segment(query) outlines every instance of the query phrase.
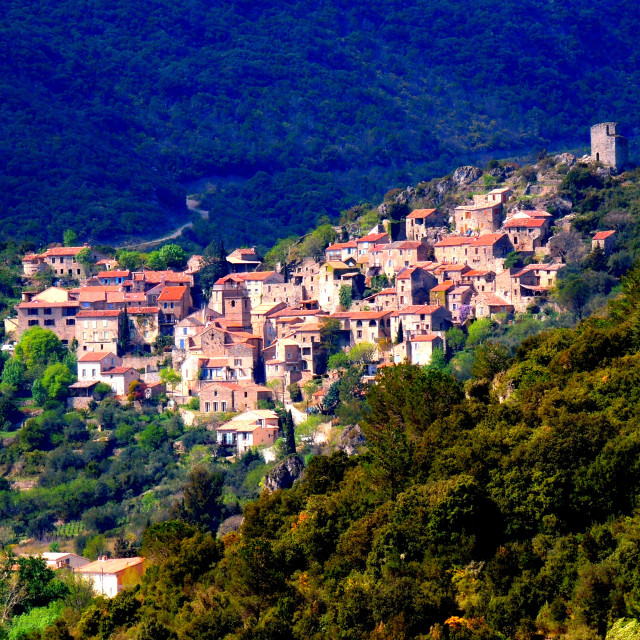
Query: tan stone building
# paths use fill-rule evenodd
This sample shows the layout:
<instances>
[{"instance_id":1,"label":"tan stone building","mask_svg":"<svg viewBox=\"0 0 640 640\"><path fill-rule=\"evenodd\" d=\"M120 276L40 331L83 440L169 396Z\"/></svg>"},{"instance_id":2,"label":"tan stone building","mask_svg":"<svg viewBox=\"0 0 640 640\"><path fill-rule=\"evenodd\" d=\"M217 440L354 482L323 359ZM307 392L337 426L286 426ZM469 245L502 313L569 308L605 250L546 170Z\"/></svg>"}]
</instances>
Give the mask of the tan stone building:
<instances>
[{"instance_id":1,"label":"tan stone building","mask_svg":"<svg viewBox=\"0 0 640 640\"><path fill-rule=\"evenodd\" d=\"M502 204L498 202L494 203L490 202L475 202L472 204L455 207L454 216L455 228L457 232L462 234L471 233L494 233L499 230L501 224L502 210Z\"/></svg>"},{"instance_id":2,"label":"tan stone building","mask_svg":"<svg viewBox=\"0 0 640 640\"><path fill-rule=\"evenodd\" d=\"M611 253L615 246L615 236L616 232L612 230L602 231L598 232L593 236L592 241L592 250L598 247L604 251L607 255Z\"/></svg>"},{"instance_id":3,"label":"tan stone building","mask_svg":"<svg viewBox=\"0 0 640 640\"><path fill-rule=\"evenodd\" d=\"M89 351L111 351L117 353L122 337L122 326L124 315L121 310L83 310L76 313L75 337L78 342L78 353Z\"/></svg>"},{"instance_id":4,"label":"tan stone building","mask_svg":"<svg viewBox=\"0 0 640 640\"><path fill-rule=\"evenodd\" d=\"M545 245L550 232L550 217L539 217L515 216L503 224L514 251L533 254Z\"/></svg>"},{"instance_id":5,"label":"tan stone building","mask_svg":"<svg viewBox=\"0 0 640 640\"><path fill-rule=\"evenodd\" d=\"M405 223L405 229L407 240L420 241L427 236L429 228L445 226L447 222L443 214L439 213L436 209L418 209L411 212L407 217Z\"/></svg>"},{"instance_id":6,"label":"tan stone building","mask_svg":"<svg viewBox=\"0 0 640 640\"><path fill-rule=\"evenodd\" d=\"M19 339L23 332L35 325L53 331L65 345L70 345L76 334L76 315L79 309L79 302L70 299L69 291L54 286L38 294L34 295L23 293L23 301L16 306L17 318L17 327L14 338Z\"/></svg>"},{"instance_id":7,"label":"tan stone building","mask_svg":"<svg viewBox=\"0 0 640 640\"><path fill-rule=\"evenodd\" d=\"M267 387L253 383L233 382L203 382L199 388L200 406L200 412L211 413L244 411L258 409L258 401L263 400L272 400L273 392Z\"/></svg>"}]
</instances>

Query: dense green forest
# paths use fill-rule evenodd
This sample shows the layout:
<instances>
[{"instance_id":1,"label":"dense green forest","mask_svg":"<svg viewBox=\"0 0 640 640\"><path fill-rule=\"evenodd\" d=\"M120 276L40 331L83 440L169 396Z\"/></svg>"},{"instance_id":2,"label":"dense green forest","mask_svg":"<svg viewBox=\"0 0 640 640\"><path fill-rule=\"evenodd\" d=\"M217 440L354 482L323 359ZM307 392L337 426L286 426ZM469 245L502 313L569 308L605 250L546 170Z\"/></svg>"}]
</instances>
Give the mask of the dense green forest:
<instances>
[{"instance_id":1,"label":"dense green forest","mask_svg":"<svg viewBox=\"0 0 640 640\"><path fill-rule=\"evenodd\" d=\"M342 209L396 187L441 175L466 161L529 153L544 148L585 147L590 123L605 120L626 121L632 134L638 120L638 10L630 0L613 3L581 0L570 5L541 0L510 3L485 0L344 3L336 2L183 2L118 0L108 3L41 0L29 3L5 2L0 28L0 239L25 238L41 243L57 239L61 228L73 227L83 240L106 242L125 236L152 235L185 219L184 197L193 180L208 178L214 187L203 202L211 220L198 220L186 239L206 245L213 235L225 235L229 246L247 243L271 244L276 238L307 231L323 215L335 216Z\"/></svg>"}]
</instances>

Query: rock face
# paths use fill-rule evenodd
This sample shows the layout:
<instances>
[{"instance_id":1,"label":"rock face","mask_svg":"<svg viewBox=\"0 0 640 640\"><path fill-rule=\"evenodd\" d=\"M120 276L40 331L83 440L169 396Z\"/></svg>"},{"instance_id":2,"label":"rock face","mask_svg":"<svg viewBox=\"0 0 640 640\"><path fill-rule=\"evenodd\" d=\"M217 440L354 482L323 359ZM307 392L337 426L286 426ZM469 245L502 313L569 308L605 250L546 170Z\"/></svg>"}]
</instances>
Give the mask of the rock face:
<instances>
[{"instance_id":1,"label":"rock face","mask_svg":"<svg viewBox=\"0 0 640 640\"><path fill-rule=\"evenodd\" d=\"M344 430L340 436L339 449L345 452L349 456L355 455L360 453L362 448L366 445L366 439L359 425L348 425Z\"/></svg>"},{"instance_id":2,"label":"rock face","mask_svg":"<svg viewBox=\"0 0 640 640\"><path fill-rule=\"evenodd\" d=\"M304 461L299 455L295 454L288 457L281 463L274 467L267 475L264 480L264 488L270 492L274 492L278 490L291 488L296 479L299 478L304 470Z\"/></svg>"},{"instance_id":3,"label":"rock face","mask_svg":"<svg viewBox=\"0 0 640 640\"><path fill-rule=\"evenodd\" d=\"M470 184L481 178L482 172L479 168L471 166L463 166L456 169L453 174L451 179L454 184L460 186L465 186Z\"/></svg>"},{"instance_id":4,"label":"rock face","mask_svg":"<svg viewBox=\"0 0 640 640\"><path fill-rule=\"evenodd\" d=\"M572 168L576 164L577 160L576 156L570 153L564 153L554 156L555 164L565 164L568 168Z\"/></svg>"}]
</instances>

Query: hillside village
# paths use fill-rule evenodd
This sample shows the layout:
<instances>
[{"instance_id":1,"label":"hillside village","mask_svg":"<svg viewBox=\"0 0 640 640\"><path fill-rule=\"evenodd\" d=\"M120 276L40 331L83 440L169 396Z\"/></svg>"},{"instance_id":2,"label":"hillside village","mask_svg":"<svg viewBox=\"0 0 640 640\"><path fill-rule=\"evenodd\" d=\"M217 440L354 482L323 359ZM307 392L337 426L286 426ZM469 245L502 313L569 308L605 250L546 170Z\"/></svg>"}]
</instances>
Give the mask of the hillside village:
<instances>
[{"instance_id":1,"label":"hillside village","mask_svg":"<svg viewBox=\"0 0 640 640\"><path fill-rule=\"evenodd\" d=\"M99 384L107 384L117 397L126 398L135 388L139 397L149 398L166 393L178 404L198 397L202 414L246 412L242 419L219 433L220 442L243 450L252 445L273 443L279 434L274 412L265 410L272 398L287 401L291 384L318 380L314 401L319 401L339 372L326 373L328 357L339 350L350 351L361 344L368 375L373 376L377 368L407 361L419 365L428 365L437 349L447 354L446 331L454 326L465 327L478 318L496 318L501 322L547 302L565 266L563 256L550 250L555 240L568 232L571 216L565 205L558 206L556 191L562 176L556 167L572 168L578 159L564 153L538 165L535 180L528 179L512 165L504 164L485 173L474 167L461 167L447 180L456 198L440 196L440 206L424 208L414 189L392 193L378 209L382 221L360 235L357 228L333 228L339 241L327 245L322 254L266 271L255 249L242 247L226 256L226 275L215 282L210 297L199 300L198 275L204 264L202 256L193 256L183 271L128 270L88 246L56 247L22 257L23 271L27 283L46 271L54 277L54 285L38 293L26 286L14 317L5 320L5 330L14 341L33 326L48 329L77 354L77 382L71 384L68 403L76 408L89 405ZM605 229L586 239L584 250L610 255L616 248L616 231ZM622 161L618 150L607 156L607 129L603 147L595 132L592 161L609 173ZM404 207L407 214L399 218L390 210ZM162 379L160 368L176 372ZM612 145L620 145L619 137L610 136ZM61 286L71 278L78 286Z\"/></svg>"}]
</instances>

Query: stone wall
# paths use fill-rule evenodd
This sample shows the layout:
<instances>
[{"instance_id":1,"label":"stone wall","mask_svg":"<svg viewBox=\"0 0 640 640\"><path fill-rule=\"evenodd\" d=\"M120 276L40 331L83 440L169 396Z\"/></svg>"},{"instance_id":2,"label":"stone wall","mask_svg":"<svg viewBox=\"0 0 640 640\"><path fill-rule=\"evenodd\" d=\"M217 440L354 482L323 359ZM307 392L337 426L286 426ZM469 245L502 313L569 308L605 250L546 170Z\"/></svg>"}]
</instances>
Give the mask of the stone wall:
<instances>
[{"instance_id":1,"label":"stone wall","mask_svg":"<svg viewBox=\"0 0 640 640\"><path fill-rule=\"evenodd\" d=\"M616 169L620 169L628 163L628 139L620 134L620 126L614 122L596 124L591 127L591 157L592 161L601 163L606 166L612 167Z\"/></svg>"}]
</instances>

